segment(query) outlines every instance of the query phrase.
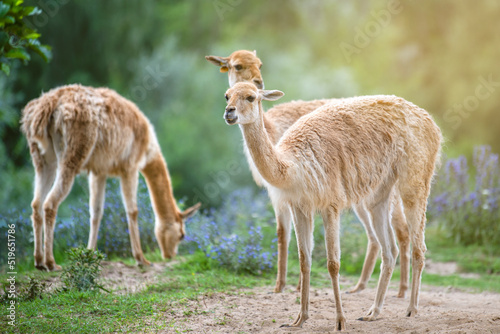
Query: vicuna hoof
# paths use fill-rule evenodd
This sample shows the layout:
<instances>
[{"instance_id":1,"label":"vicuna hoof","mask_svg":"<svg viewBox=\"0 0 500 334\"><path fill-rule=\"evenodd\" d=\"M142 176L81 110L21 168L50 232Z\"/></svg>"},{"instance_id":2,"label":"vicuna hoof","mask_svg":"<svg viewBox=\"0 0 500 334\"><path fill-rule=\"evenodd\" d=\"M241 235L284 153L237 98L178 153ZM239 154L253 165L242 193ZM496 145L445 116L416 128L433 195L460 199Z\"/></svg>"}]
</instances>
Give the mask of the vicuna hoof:
<instances>
[{"instance_id":1,"label":"vicuna hoof","mask_svg":"<svg viewBox=\"0 0 500 334\"><path fill-rule=\"evenodd\" d=\"M358 286L358 285L354 287L347 291L346 290L346 294L352 294L357 293L365 289L365 287L363 286Z\"/></svg>"},{"instance_id":2,"label":"vicuna hoof","mask_svg":"<svg viewBox=\"0 0 500 334\"><path fill-rule=\"evenodd\" d=\"M275 293L282 293L285 287L285 286L284 282L283 284L281 283L277 283L273 291Z\"/></svg>"},{"instance_id":3,"label":"vicuna hoof","mask_svg":"<svg viewBox=\"0 0 500 334\"><path fill-rule=\"evenodd\" d=\"M372 306L368 313L365 317L361 317L356 320L365 321L373 321L377 320L377 317L380 313L380 309L374 306Z\"/></svg>"},{"instance_id":4,"label":"vicuna hoof","mask_svg":"<svg viewBox=\"0 0 500 334\"><path fill-rule=\"evenodd\" d=\"M406 316L409 317L414 317L417 313L417 309L411 308L410 307L407 311Z\"/></svg>"},{"instance_id":5,"label":"vicuna hoof","mask_svg":"<svg viewBox=\"0 0 500 334\"><path fill-rule=\"evenodd\" d=\"M35 265L36 269L44 271L53 272L61 271L62 269L62 267L61 266L54 263L49 264Z\"/></svg>"},{"instance_id":6,"label":"vicuna hoof","mask_svg":"<svg viewBox=\"0 0 500 334\"><path fill-rule=\"evenodd\" d=\"M405 299L406 295L406 292L404 291L399 291L397 295L396 294L396 298L400 298Z\"/></svg>"},{"instance_id":7,"label":"vicuna hoof","mask_svg":"<svg viewBox=\"0 0 500 334\"><path fill-rule=\"evenodd\" d=\"M144 259L140 261L137 261L137 265L140 267L148 267L152 265L151 262L145 259Z\"/></svg>"}]
</instances>

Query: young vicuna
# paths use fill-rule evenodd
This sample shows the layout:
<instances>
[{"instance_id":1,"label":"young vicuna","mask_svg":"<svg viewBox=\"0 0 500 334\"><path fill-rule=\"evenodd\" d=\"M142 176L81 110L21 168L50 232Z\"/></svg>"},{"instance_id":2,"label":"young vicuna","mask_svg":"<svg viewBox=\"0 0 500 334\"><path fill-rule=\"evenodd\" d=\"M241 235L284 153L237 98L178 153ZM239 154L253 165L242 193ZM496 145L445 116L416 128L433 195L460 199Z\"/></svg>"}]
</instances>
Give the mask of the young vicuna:
<instances>
[{"instance_id":1,"label":"young vicuna","mask_svg":"<svg viewBox=\"0 0 500 334\"><path fill-rule=\"evenodd\" d=\"M330 102L337 101L334 99L328 100L324 99L309 101L296 101L280 104L272 108L263 114L265 129L272 143L276 145L287 129L301 117ZM263 88L264 84L260 70L262 62L256 55L256 51L239 50L232 53L229 57L207 56L206 59L213 64L221 67L221 72L228 72L229 83L231 87L238 82L249 82L254 84L259 88ZM397 239L401 250L400 256L401 276L398 297L404 298L408 287L410 259L410 245L408 229L399 196L394 196L391 223L395 230ZM286 284L287 260L291 228L291 212L288 206L274 207L276 215L278 242L278 271L274 292L282 292ZM363 202L353 205L354 210L365 228L369 241L363 269L358 283L348 292L359 292L365 288L373 271L380 248L375 232L370 221L370 215ZM252 160L248 148L244 147L246 155L255 182L259 185L263 185L262 178Z\"/></svg>"},{"instance_id":2,"label":"young vicuna","mask_svg":"<svg viewBox=\"0 0 500 334\"><path fill-rule=\"evenodd\" d=\"M411 298L406 316L414 316L417 311L420 283L426 249L424 238L426 204L435 165L439 155L441 139L440 131L427 112L404 100L393 96L366 96L333 101L302 117L287 130L275 147L265 130L264 117L261 100L277 100L284 94L279 91L263 91L248 83L237 83L226 92L227 105L224 116L228 124L238 124L253 161L263 179L275 207L290 206L297 238L301 275L301 309L298 316L291 326L300 327L308 317L309 291L314 211L320 211L324 222L328 269L332 280L337 316L335 328L339 330L345 329L345 318L342 308L339 286L340 253L339 234L339 219L341 211L363 201L372 218L372 224L382 249L382 267L375 300L367 315L361 320L374 320L379 315L394 267L398 251L390 221L391 198L396 191L403 202L413 248L412 258L413 270Z\"/></svg>"},{"instance_id":3,"label":"young vicuna","mask_svg":"<svg viewBox=\"0 0 500 334\"><path fill-rule=\"evenodd\" d=\"M153 127L137 106L114 91L106 88L95 88L78 85L69 85L54 89L29 102L22 112L22 130L26 136L35 169L35 191L32 206L33 212L32 217L34 232L34 255L36 268L52 271L60 269L53 258L53 234L56 215L59 205L69 193L76 175L81 171L89 172L90 206L91 225L88 248L96 249L98 229L103 212L106 178L111 175L120 177L122 195L126 210L133 255L138 264L149 264L142 253L137 220L138 212L136 197L139 170L145 176L155 213L155 233L164 259L176 255L178 243L184 238L184 220L198 210L199 204L181 212L176 205L166 164L161 153ZM42 227L44 238L44 245L42 249Z\"/></svg>"}]
</instances>

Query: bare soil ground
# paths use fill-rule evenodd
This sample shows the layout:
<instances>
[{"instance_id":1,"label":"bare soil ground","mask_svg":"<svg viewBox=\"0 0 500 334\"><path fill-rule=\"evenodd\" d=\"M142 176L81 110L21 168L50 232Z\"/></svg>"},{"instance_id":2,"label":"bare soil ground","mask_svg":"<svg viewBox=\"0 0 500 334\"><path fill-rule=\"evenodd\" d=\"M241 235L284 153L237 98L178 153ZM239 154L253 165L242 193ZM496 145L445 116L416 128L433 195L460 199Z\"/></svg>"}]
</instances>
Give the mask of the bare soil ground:
<instances>
[{"instance_id":1,"label":"bare soil ground","mask_svg":"<svg viewBox=\"0 0 500 334\"><path fill-rule=\"evenodd\" d=\"M491 293L473 294L425 286L421 291L419 313L416 317L410 318L404 317L409 300L394 298L397 290L394 285L389 292L382 312L377 321L371 322L363 322L356 319L366 314L375 296L375 289L368 289L357 294L342 294L344 310L347 320L347 333L500 333L500 295ZM181 331L188 330L198 333L334 333L335 307L331 289L312 289L310 301L310 317L300 329L280 328L280 325L292 322L299 311L298 294L291 289L282 294L269 294L270 288L257 288L234 294L221 294L212 296L201 302L193 302L190 306L195 310L194 315L186 319L175 319L167 315L165 321L175 321L173 328Z\"/></svg>"},{"instance_id":2,"label":"bare soil ground","mask_svg":"<svg viewBox=\"0 0 500 334\"><path fill-rule=\"evenodd\" d=\"M298 302L299 294L291 284L283 294L273 294L270 286L200 297L198 301L190 301L171 312L167 312L162 322L170 327L164 333L189 331L195 333L334 333L335 308L332 289L311 289L310 302L310 317L300 329L280 328L280 325L292 322L298 313L300 306ZM476 294L459 291L450 287L446 288L423 285L420 296L419 311L416 317L406 318L405 313L410 298L402 299L395 298L397 287L395 283L390 286L382 312L377 321L371 322L363 322L356 319L366 314L375 297L375 289L371 288L356 294L343 294L342 299L347 322L347 333L500 333L500 294L492 293L484 293ZM118 293L131 293L139 290L161 278L160 273L174 263L164 264L157 264L145 270L118 262L108 262L103 266L104 285ZM340 285L351 286L356 282L343 280ZM146 324L155 320L142 319Z\"/></svg>"}]
</instances>

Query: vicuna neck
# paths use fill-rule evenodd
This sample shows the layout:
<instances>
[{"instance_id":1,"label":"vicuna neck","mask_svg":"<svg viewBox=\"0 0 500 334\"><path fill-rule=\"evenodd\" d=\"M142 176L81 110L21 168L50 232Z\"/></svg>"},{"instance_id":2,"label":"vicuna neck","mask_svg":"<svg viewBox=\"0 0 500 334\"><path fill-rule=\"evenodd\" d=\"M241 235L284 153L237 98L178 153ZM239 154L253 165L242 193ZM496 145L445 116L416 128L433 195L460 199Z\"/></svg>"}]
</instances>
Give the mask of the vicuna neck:
<instances>
[{"instance_id":1,"label":"vicuna neck","mask_svg":"<svg viewBox=\"0 0 500 334\"><path fill-rule=\"evenodd\" d=\"M265 113L263 111L262 114L262 118L264 127L273 146L276 144L279 138L277 138L276 129L275 125L272 121L267 118Z\"/></svg>"},{"instance_id":2,"label":"vicuna neck","mask_svg":"<svg viewBox=\"0 0 500 334\"><path fill-rule=\"evenodd\" d=\"M255 165L264 179L270 184L276 187L283 187L287 180L289 164L280 156L281 154L276 149L271 141L270 136L274 134L274 125L269 121L265 119L265 115L263 113L261 102L259 102L260 115L258 120L252 123L246 124L241 124L240 127L247 146Z\"/></svg>"},{"instance_id":3,"label":"vicuna neck","mask_svg":"<svg viewBox=\"0 0 500 334\"><path fill-rule=\"evenodd\" d=\"M144 176L149 190L154 211L157 219L161 221L175 221L175 217L178 210L172 190L170 178L166 164L166 163L159 152L145 167L141 172Z\"/></svg>"}]
</instances>

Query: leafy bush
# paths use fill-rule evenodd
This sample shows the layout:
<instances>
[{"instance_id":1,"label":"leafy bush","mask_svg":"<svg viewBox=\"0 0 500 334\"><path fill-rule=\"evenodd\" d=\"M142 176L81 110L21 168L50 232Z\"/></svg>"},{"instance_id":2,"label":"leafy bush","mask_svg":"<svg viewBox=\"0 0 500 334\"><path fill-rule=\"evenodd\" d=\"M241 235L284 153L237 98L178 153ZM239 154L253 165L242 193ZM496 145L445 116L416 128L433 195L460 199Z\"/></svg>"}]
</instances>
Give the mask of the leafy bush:
<instances>
[{"instance_id":1,"label":"leafy bush","mask_svg":"<svg viewBox=\"0 0 500 334\"><path fill-rule=\"evenodd\" d=\"M16 282L17 289L16 287L17 292L14 298L18 301L33 301L37 299L43 299L44 296L48 296L48 289L51 284L33 276L29 275L28 277L29 281L26 283ZM12 291L9 291L9 282L1 283L3 294L0 293L0 304L9 304L12 299L8 297L12 297Z\"/></svg>"},{"instance_id":2,"label":"leafy bush","mask_svg":"<svg viewBox=\"0 0 500 334\"><path fill-rule=\"evenodd\" d=\"M493 154L489 146L479 146L474 149L472 168L469 168L467 160L464 156L446 160L437 177L429 204L428 212L432 220L437 220L443 228L456 243L467 245L475 244L487 246L500 252L500 170L498 154Z\"/></svg>"},{"instance_id":3,"label":"leafy bush","mask_svg":"<svg viewBox=\"0 0 500 334\"><path fill-rule=\"evenodd\" d=\"M21 300L32 301L36 299L43 299L43 296L47 293L47 289L50 284L46 282L40 281L39 279L29 275L29 281L26 286L22 288L17 298Z\"/></svg>"},{"instance_id":4,"label":"leafy bush","mask_svg":"<svg viewBox=\"0 0 500 334\"><path fill-rule=\"evenodd\" d=\"M97 281L99 277L101 269L101 262L104 258L104 255L98 251L95 251L84 248L73 248L67 252L70 262L69 264L65 266L61 275L61 279L64 284L64 289L70 290L85 291L101 289L105 290Z\"/></svg>"}]
</instances>

